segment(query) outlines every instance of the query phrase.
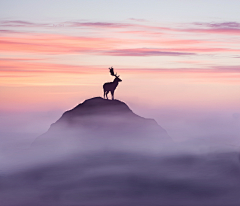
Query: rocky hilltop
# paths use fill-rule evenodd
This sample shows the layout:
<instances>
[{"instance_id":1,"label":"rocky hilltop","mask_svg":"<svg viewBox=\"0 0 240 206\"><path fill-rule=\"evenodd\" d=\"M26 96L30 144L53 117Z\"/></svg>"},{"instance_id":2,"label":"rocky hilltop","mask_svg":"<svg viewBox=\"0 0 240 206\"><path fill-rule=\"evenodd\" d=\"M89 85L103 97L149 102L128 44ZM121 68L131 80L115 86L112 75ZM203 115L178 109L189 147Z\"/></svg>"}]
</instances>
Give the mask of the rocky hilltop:
<instances>
[{"instance_id":1,"label":"rocky hilltop","mask_svg":"<svg viewBox=\"0 0 240 206\"><path fill-rule=\"evenodd\" d=\"M61 117L61 118L51 125L49 130L35 141L36 144L45 140L62 139L60 141L74 138L83 140L80 142L84 143L88 140L93 142L112 144L117 144L122 143L134 145L137 141L147 144L150 142L157 142L168 141L171 139L163 128L157 124L156 120L141 117L133 113L125 103L118 100L107 100L100 97L94 97L96 98L88 99L71 110L65 112Z\"/></svg>"}]
</instances>

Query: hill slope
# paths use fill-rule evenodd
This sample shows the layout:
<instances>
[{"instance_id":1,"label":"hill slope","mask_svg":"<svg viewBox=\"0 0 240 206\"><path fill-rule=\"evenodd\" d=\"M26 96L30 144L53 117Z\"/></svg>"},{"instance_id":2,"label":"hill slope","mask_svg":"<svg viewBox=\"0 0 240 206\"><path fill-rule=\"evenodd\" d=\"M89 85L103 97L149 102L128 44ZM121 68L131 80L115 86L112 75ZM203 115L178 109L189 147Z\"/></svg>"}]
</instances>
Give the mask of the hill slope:
<instances>
[{"instance_id":1,"label":"hill slope","mask_svg":"<svg viewBox=\"0 0 240 206\"><path fill-rule=\"evenodd\" d=\"M134 145L138 141L147 144L154 141L160 143L163 141L168 141L171 139L163 128L157 124L156 120L141 117L133 113L125 103L118 100L107 100L100 97L94 97L96 98L88 99L71 110L65 112L60 119L55 122L46 133L39 137L35 143L44 141L42 140L58 139L65 140L73 138L82 140L81 143L84 144L88 140L95 144L96 142L111 145L122 143L127 145L132 143Z\"/></svg>"}]
</instances>

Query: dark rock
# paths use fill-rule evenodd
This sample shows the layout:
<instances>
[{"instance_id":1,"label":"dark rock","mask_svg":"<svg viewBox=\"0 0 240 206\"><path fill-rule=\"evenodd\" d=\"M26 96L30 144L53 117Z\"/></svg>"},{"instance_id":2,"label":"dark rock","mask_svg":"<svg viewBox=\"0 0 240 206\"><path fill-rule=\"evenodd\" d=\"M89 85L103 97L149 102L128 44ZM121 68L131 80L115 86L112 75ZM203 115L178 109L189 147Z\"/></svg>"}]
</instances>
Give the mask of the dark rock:
<instances>
[{"instance_id":1,"label":"dark rock","mask_svg":"<svg viewBox=\"0 0 240 206\"><path fill-rule=\"evenodd\" d=\"M88 99L71 110L65 112L59 120L52 124L49 130L35 141L35 143L48 139L48 140L52 138L57 139L61 137L67 139L74 137L94 140L107 140L111 144L115 144L120 141L129 141L133 143L136 140L149 142L154 140L155 142L168 141L171 139L163 128L157 124L156 120L141 117L133 113L125 103L118 100L107 100L100 97L94 97L96 98Z\"/></svg>"}]
</instances>

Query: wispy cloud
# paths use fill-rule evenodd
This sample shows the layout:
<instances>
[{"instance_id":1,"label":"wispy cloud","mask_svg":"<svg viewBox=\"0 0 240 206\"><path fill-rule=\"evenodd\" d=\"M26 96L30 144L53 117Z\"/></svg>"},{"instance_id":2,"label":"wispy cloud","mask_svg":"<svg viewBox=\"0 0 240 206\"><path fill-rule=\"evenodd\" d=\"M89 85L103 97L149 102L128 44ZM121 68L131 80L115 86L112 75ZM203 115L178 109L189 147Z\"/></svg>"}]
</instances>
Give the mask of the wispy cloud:
<instances>
[{"instance_id":1,"label":"wispy cloud","mask_svg":"<svg viewBox=\"0 0 240 206\"><path fill-rule=\"evenodd\" d=\"M133 26L132 24L120 23L101 22L74 22L68 21L70 22L64 22L65 25L71 27L85 27L102 28L124 28L128 27Z\"/></svg>"},{"instance_id":2,"label":"wispy cloud","mask_svg":"<svg viewBox=\"0 0 240 206\"><path fill-rule=\"evenodd\" d=\"M11 30L1 29L0 31L0 35L3 34L16 34L21 32Z\"/></svg>"},{"instance_id":3,"label":"wispy cloud","mask_svg":"<svg viewBox=\"0 0 240 206\"><path fill-rule=\"evenodd\" d=\"M136 49L129 49L113 50L104 52L104 54L108 55L119 56L176 56L191 55L195 55L195 53L191 53L177 52L172 52L162 51L157 49L143 48L138 48Z\"/></svg>"},{"instance_id":4,"label":"wispy cloud","mask_svg":"<svg viewBox=\"0 0 240 206\"><path fill-rule=\"evenodd\" d=\"M117 56L180 56L193 55L205 53L212 53L231 52L233 53L240 52L240 49L223 47L211 47L215 44L212 42L196 40L167 39L163 38L159 40L146 39L116 38L73 36L66 35L44 34L38 33L38 35L32 35L29 32L27 35L9 36L0 36L0 52L15 52L34 53L57 54L70 54L75 53Z\"/></svg>"},{"instance_id":5,"label":"wispy cloud","mask_svg":"<svg viewBox=\"0 0 240 206\"><path fill-rule=\"evenodd\" d=\"M240 23L236 22L227 22L213 23L215 22L207 23L202 23L196 22L198 23L194 23L190 24L194 27L190 28L186 28L182 30L182 31L200 33L207 33L222 34L235 35L240 34ZM181 30L181 29L179 30L180 32Z\"/></svg>"},{"instance_id":6,"label":"wispy cloud","mask_svg":"<svg viewBox=\"0 0 240 206\"><path fill-rule=\"evenodd\" d=\"M216 69L214 70L220 73L240 73L240 66L215 66L212 68Z\"/></svg>"},{"instance_id":7,"label":"wispy cloud","mask_svg":"<svg viewBox=\"0 0 240 206\"><path fill-rule=\"evenodd\" d=\"M34 59L28 58L30 59L12 58L0 58L0 74L7 73L52 73L85 74L91 74L106 71L106 66L78 65L65 64L49 63L38 61L42 59ZM167 68L120 68L117 69L120 70L124 73L152 73L187 74L220 74L220 76L224 78L223 74L231 74L234 78L234 76L240 78L240 66L230 66L224 65L226 66L210 66L204 69L200 68L177 68L173 69Z\"/></svg>"},{"instance_id":8,"label":"wispy cloud","mask_svg":"<svg viewBox=\"0 0 240 206\"><path fill-rule=\"evenodd\" d=\"M147 20L145 19L133 18L129 18L129 20L139 22L147 22Z\"/></svg>"},{"instance_id":9,"label":"wispy cloud","mask_svg":"<svg viewBox=\"0 0 240 206\"><path fill-rule=\"evenodd\" d=\"M142 35L158 35L170 33L182 33L182 32L191 34L192 33L197 33L201 34L206 33L212 34L211 33L223 35L227 34L228 35L236 35L240 34L240 23L238 22L194 22L190 24L179 24L178 26L169 24L168 26L164 26L157 24L153 25L149 25L149 22L144 19L140 19L130 18L129 21L133 21L131 23L127 22L124 23L120 22L96 22L83 20L81 21L72 21L44 23L40 23L27 21L17 20L8 20L0 21L0 26L3 27L23 28L23 27L27 28L38 27L52 27L55 25L61 25L67 28L71 27L72 28L76 28L81 27L79 28L94 29L94 30L101 29L120 29L122 30L117 32L128 33Z\"/></svg>"},{"instance_id":10,"label":"wispy cloud","mask_svg":"<svg viewBox=\"0 0 240 206\"><path fill-rule=\"evenodd\" d=\"M136 29L141 29L142 31L146 30L150 32L156 31L156 33L165 31L180 32L213 32L217 33L217 32L221 33L225 32L226 33L238 33L240 28L240 23L238 22L194 22L190 24L179 24L177 27L173 25L169 24L168 26L164 26L157 24L155 26L151 25L151 27L145 19L129 18L128 20L132 21L132 23L107 22L96 22L83 20L81 21L71 21L44 23L40 23L27 21L17 20L8 20L0 21L0 26L5 27L51 27L58 24L60 25L64 25L64 27L77 27L100 28L110 28L108 29L117 28L123 28L132 31Z\"/></svg>"},{"instance_id":11,"label":"wispy cloud","mask_svg":"<svg viewBox=\"0 0 240 206\"><path fill-rule=\"evenodd\" d=\"M4 21L0 21L0 26L3 27L51 27L56 26L73 27L79 27L96 28L110 28L108 29L115 28L127 28L136 26L138 25L126 23L107 22L100 22L82 21L67 21L61 22L43 23L39 23L27 21L16 20L12 21L6 20Z\"/></svg>"},{"instance_id":12,"label":"wispy cloud","mask_svg":"<svg viewBox=\"0 0 240 206\"><path fill-rule=\"evenodd\" d=\"M12 21L8 20L4 20L6 21L0 21L0 26L5 27L41 27L52 26L52 24L46 23L37 23L26 21L16 20Z\"/></svg>"},{"instance_id":13,"label":"wispy cloud","mask_svg":"<svg viewBox=\"0 0 240 206\"><path fill-rule=\"evenodd\" d=\"M199 26L203 26L213 28L240 28L240 23L236 22L230 22L214 23L205 23L197 22L192 24Z\"/></svg>"},{"instance_id":14,"label":"wispy cloud","mask_svg":"<svg viewBox=\"0 0 240 206\"><path fill-rule=\"evenodd\" d=\"M55 73L76 74L90 74L101 70L102 68L101 67L93 66L84 66L60 64L49 63L39 62L34 62L32 61L36 59L21 59L1 58L0 61L0 75L3 74L7 74L16 75L20 73L27 73L31 74L42 73Z\"/></svg>"},{"instance_id":15,"label":"wispy cloud","mask_svg":"<svg viewBox=\"0 0 240 206\"><path fill-rule=\"evenodd\" d=\"M235 74L233 73L240 75L240 66L229 66L225 65L227 66L209 66L209 67L204 69L200 68L193 67L191 68L176 68L172 69L168 68L150 68L152 69L147 68L143 68L137 69L139 68L135 68L121 69L126 72L128 71L131 72L141 72L146 73L150 72L155 73L172 73L181 74L179 73L185 74L189 73L190 74L225 74L229 73L230 74Z\"/></svg>"},{"instance_id":16,"label":"wispy cloud","mask_svg":"<svg viewBox=\"0 0 240 206\"><path fill-rule=\"evenodd\" d=\"M0 52L21 52L40 53L53 54L82 53L95 52L99 50L105 50L113 48L120 44L121 41L117 39L105 38L78 37L68 36L64 35L42 34L38 34L37 36L31 35L26 36L12 37L3 37L5 36L0 37L0 45L1 43Z\"/></svg>"}]
</instances>

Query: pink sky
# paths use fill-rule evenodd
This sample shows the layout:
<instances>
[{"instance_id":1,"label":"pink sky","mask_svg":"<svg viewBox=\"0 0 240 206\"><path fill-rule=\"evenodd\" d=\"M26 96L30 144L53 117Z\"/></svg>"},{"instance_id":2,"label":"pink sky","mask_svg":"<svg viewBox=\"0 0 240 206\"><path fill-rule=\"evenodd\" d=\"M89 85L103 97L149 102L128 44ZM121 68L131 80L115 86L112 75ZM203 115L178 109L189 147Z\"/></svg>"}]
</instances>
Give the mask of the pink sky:
<instances>
[{"instance_id":1,"label":"pink sky","mask_svg":"<svg viewBox=\"0 0 240 206\"><path fill-rule=\"evenodd\" d=\"M0 111L4 113L9 112L64 111L70 109L87 98L103 95L102 88L103 83L114 80L107 69L112 66L123 80L118 87L116 93L116 98L128 103L139 112L150 117L152 110L183 111L198 111L226 113L230 115L240 112L240 68L239 64L240 58L240 24L236 22L204 23L161 23L146 21L140 21L128 20L120 22L76 21L67 21L55 23L49 22L40 22L13 20L2 20L0 24L1 28L0 39ZM160 122L165 118L155 116Z\"/></svg>"}]
</instances>

